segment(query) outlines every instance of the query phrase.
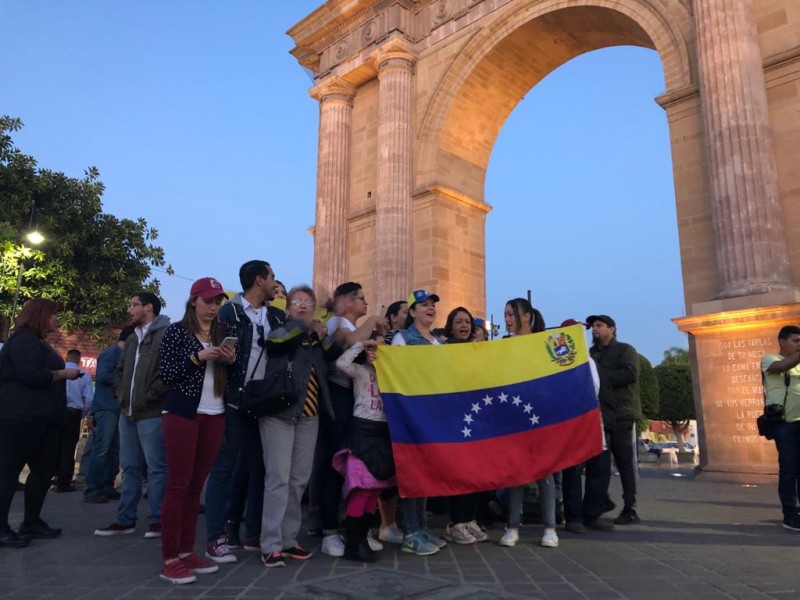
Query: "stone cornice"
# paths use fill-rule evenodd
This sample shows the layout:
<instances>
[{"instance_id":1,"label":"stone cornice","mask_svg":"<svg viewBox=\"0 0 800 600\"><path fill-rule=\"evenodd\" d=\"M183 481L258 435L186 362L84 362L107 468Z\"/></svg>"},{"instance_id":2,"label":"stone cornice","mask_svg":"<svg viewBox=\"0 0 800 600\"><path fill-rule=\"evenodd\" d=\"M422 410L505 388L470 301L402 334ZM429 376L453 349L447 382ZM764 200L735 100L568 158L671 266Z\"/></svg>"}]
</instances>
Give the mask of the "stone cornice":
<instances>
[{"instance_id":1,"label":"stone cornice","mask_svg":"<svg viewBox=\"0 0 800 600\"><path fill-rule=\"evenodd\" d=\"M416 201L430 194L434 194L459 204L476 209L481 212L486 213L490 212L493 207L490 205L466 195L454 189L438 183L432 183L411 191L412 200Z\"/></svg>"}]
</instances>

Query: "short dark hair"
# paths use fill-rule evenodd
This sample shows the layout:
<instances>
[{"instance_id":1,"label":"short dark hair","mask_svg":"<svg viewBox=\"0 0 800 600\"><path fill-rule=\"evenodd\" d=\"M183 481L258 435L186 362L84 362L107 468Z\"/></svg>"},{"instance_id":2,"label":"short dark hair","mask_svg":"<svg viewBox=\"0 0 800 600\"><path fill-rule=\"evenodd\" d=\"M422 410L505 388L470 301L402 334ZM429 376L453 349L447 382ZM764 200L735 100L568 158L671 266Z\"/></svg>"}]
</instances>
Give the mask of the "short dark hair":
<instances>
[{"instance_id":1,"label":"short dark hair","mask_svg":"<svg viewBox=\"0 0 800 600\"><path fill-rule=\"evenodd\" d=\"M270 273L271 266L268 262L261 260L251 260L241 265L239 272L239 279L243 291L247 291L253 287L258 276L268 278Z\"/></svg>"},{"instance_id":2,"label":"short dark hair","mask_svg":"<svg viewBox=\"0 0 800 600\"><path fill-rule=\"evenodd\" d=\"M800 327L793 325L788 325L781 328L778 335L778 339L782 341L789 340L790 336L800 334Z\"/></svg>"},{"instance_id":3,"label":"short dark hair","mask_svg":"<svg viewBox=\"0 0 800 600\"><path fill-rule=\"evenodd\" d=\"M157 295L151 292L143 291L134 295L138 298L142 305L146 305L150 304L153 308L153 312L155 316L159 315L162 307L161 302Z\"/></svg>"},{"instance_id":4,"label":"short dark hair","mask_svg":"<svg viewBox=\"0 0 800 600\"><path fill-rule=\"evenodd\" d=\"M408 303L406 300L399 300L394 302L389 305L386 311L385 317L387 320L392 318L398 315L403 305Z\"/></svg>"},{"instance_id":5,"label":"short dark hair","mask_svg":"<svg viewBox=\"0 0 800 600\"><path fill-rule=\"evenodd\" d=\"M66 360L69 362L75 362L75 363L79 362L81 358L81 351L75 348L71 348L66 353Z\"/></svg>"},{"instance_id":6,"label":"short dark hair","mask_svg":"<svg viewBox=\"0 0 800 600\"><path fill-rule=\"evenodd\" d=\"M347 282L338 286L335 290L333 295L334 299L343 296L355 293L362 289L362 285L360 283L352 282Z\"/></svg>"}]
</instances>

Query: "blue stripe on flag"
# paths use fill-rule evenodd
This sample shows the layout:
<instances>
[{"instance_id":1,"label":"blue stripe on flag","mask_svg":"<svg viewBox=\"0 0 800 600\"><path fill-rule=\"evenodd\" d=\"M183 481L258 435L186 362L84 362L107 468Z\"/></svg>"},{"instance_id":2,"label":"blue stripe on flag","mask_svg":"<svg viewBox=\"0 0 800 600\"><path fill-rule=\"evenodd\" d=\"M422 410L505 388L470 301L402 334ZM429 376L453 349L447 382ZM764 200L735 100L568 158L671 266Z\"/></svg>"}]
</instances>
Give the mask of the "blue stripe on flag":
<instances>
[{"instance_id":1,"label":"blue stripe on flag","mask_svg":"<svg viewBox=\"0 0 800 600\"><path fill-rule=\"evenodd\" d=\"M409 396L382 393L384 407L394 443L440 443L471 442L528 431L564 422L597 408L590 366L586 363L568 371L529 381L491 388L457 393Z\"/></svg>"}]
</instances>

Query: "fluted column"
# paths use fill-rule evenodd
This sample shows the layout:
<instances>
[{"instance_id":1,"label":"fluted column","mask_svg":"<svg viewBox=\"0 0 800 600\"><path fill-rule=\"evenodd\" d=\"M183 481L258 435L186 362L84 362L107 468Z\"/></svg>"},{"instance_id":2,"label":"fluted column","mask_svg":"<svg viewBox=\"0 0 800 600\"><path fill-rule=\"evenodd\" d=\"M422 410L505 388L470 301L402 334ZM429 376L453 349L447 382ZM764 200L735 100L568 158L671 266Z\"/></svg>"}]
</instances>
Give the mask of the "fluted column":
<instances>
[{"instance_id":1,"label":"fluted column","mask_svg":"<svg viewBox=\"0 0 800 600\"><path fill-rule=\"evenodd\" d=\"M332 293L335 287L347 280L348 255L347 246L347 213L349 200L352 108L355 89L347 83L337 80L322 82L311 91L312 96L318 99L320 103L317 184L314 244L313 286L317 293Z\"/></svg>"},{"instance_id":2,"label":"fluted column","mask_svg":"<svg viewBox=\"0 0 800 600\"><path fill-rule=\"evenodd\" d=\"M699 76L711 196L711 211L720 284L718 298L741 296L791 288L782 210L778 193L777 170L769 118L764 75L753 10L752 0L694 0L699 66Z\"/></svg>"},{"instance_id":3,"label":"fluted column","mask_svg":"<svg viewBox=\"0 0 800 600\"><path fill-rule=\"evenodd\" d=\"M413 115L412 110L414 57L409 47L394 43L379 51L376 57L379 83L378 160L376 214L375 307L387 306L395 300L407 298L411 289L413 274L412 228L413 224L411 196L413 155Z\"/></svg>"}]
</instances>

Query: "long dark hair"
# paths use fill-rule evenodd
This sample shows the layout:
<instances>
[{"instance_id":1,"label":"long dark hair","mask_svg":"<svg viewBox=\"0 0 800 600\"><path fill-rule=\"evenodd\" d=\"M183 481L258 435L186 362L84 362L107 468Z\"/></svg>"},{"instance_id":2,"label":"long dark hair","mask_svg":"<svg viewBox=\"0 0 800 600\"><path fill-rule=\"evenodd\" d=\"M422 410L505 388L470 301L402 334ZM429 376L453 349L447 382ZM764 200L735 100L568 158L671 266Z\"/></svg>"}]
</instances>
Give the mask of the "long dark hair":
<instances>
[{"instance_id":1,"label":"long dark hair","mask_svg":"<svg viewBox=\"0 0 800 600\"><path fill-rule=\"evenodd\" d=\"M454 338L453 327L454 320L459 312L467 313L470 321L471 327L470 339L474 336L476 326L472 315L469 310L460 306L453 309L448 315L444 329L445 335L449 338Z\"/></svg>"},{"instance_id":2,"label":"long dark hair","mask_svg":"<svg viewBox=\"0 0 800 600\"><path fill-rule=\"evenodd\" d=\"M200 296L196 295L190 297L186 304L184 315L180 323L195 336L200 330L199 321L197 318L194 302L198 300ZM215 361L213 373L214 375L214 395L218 397L223 397L227 384L227 372L228 366L219 361ZM219 322L216 316L210 324L210 337L211 343L215 346L219 346L226 335L226 331Z\"/></svg>"},{"instance_id":3,"label":"long dark hair","mask_svg":"<svg viewBox=\"0 0 800 600\"><path fill-rule=\"evenodd\" d=\"M540 311L532 307L531 303L526 298L515 298L506 302L512 309L518 329L522 327L522 314L531 314L531 332L536 333L544 331L546 327L544 319Z\"/></svg>"}]
</instances>

